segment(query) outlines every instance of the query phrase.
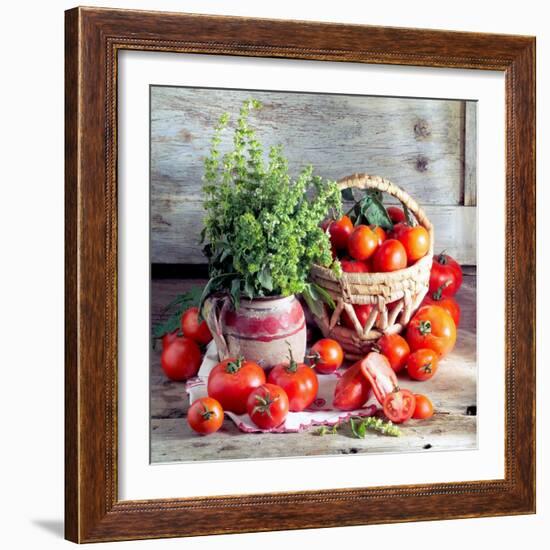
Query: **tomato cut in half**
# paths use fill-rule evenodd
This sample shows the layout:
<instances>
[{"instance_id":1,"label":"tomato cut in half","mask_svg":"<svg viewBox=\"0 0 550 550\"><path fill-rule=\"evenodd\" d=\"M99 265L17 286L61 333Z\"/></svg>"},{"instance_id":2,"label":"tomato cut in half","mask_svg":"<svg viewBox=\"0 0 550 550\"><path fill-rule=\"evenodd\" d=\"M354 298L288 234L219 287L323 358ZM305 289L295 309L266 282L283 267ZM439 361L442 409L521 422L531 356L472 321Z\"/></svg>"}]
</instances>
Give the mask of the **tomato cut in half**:
<instances>
[{"instance_id":1,"label":"tomato cut in half","mask_svg":"<svg viewBox=\"0 0 550 550\"><path fill-rule=\"evenodd\" d=\"M361 368L361 360L348 368L343 375L338 381L334 391L333 407L341 410L348 411L358 409L362 407L368 399L370 393L371 385L369 381L364 375Z\"/></svg>"},{"instance_id":2,"label":"tomato cut in half","mask_svg":"<svg viewBox=\"0 0 550 550\"><path fill-rule=\"evenodd\" d=\"M383 405L383 410L386 417L394 423L398 424L409 420L415 412L416 402L414 394L408 390L403 389L395 391L386 395Z\"/></svg>"},{"instance_id":3,"label":"tomato cut in half","mask_svg":"<svg viewBox=\"0 0 550 550\"><path fill-rule=\"evenodd\" d=\"M359 362L361 370L364 376L370 383L373 389L376 398L382 405L388 393L394 392L397 388L398 381L395 372L392 368L388 359L380 353L376 352L370 352L366 357Z\"/></svg>"}]
</instances>

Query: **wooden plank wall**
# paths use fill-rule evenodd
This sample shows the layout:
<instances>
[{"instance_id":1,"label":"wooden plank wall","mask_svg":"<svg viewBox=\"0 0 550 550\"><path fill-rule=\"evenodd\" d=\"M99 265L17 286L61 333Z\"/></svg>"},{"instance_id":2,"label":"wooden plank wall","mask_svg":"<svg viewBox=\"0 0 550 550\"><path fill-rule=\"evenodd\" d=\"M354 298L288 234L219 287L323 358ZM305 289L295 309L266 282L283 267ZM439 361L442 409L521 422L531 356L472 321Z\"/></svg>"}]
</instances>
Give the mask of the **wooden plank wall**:
<instances>
[{"instance_id":1,"label":"wooden plank wall","mask_svg":"<svg viewBox=\"0 0 550 550\"><path fill-rule=\"evenodd\" d=\"M242 101L250 96L259 99L265 105L251 120L265 146L282 143L293 174L307 164L313 164L315 172L327 178L337 179L355 172L366 172L385 176L411 194L424 208L435 226L437 251L445 249L463 264L476 265L476 106L475 102L280 92L268 92L153 86L151 92L151 262L156 263L204 263L199 240L203 215L201 190L204 158L208 151L214 125L223 112L229 111L235 120ZM232 134L228 132L223 143L228 148Z\"/></svg>"}]
</instances>

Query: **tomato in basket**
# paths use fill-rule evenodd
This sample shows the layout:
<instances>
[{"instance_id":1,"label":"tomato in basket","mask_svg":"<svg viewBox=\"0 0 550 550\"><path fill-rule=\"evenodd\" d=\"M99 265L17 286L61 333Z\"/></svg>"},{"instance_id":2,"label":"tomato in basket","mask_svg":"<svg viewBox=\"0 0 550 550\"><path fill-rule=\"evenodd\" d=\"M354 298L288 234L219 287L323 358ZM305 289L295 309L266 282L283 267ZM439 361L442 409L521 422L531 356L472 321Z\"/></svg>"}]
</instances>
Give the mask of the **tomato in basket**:
<instances>
[{"instance_id":1,"label":"tomato in basket","mask_svg":"<svg viewBox=\"0 0 550 550\"><path fill-rule=\"evenodd\" d=\"M405 268L407 265L407 256L405 248L399 240L393 239L388 239L383 242L374 255L372 263L373 267L373 272L390 272Z\"/></svg>"},{"instance_id":2,"label":"tomato in basket","mask_svg":"<svg viewBox=\"0 0 550 550\"><path fill-rule=\"evenodd\" d=\"M331 222L328 228L332 245L338 250L346 249L348 244L348 240L354 228L352 221L348 216L344 215L341 219Z\"/></svg>"},{"instance_id":3,"label":"tomato in basket","mask_svg":"<svg viewBox=\"0 0 550 550\"><path fill-rule=\"evenodd\" d=\"M428 231L422 226L418 225L413 227L408 227L400 232L398 239L404 247L407 255L408 264L411 264L423 257L428 253L430 245L430 239Z\"/></svg>"},{"instance_id":4,"label":"tomato in basket","mask_svg":"<svg viewBox=\"0 0 550 550\"><path fill-rule=\"evenodd\" d=\"M357 260L367 260L372 256L378 247L378 235L369 227L365 225L357 225L349 237L348 246L348 251L351 257Z\"/></svg>"}]
</instances>

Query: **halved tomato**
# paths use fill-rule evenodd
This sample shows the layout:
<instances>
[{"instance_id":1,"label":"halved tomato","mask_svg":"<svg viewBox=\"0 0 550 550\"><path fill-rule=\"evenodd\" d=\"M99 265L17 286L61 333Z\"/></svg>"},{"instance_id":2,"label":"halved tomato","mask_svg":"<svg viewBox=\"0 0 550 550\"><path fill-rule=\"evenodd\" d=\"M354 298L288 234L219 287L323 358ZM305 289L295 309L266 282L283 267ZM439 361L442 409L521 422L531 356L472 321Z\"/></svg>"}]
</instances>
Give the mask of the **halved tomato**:
<instances>
[{"instance_id":1,"label":"halved tomato","mask_svg":"<svg viewBox=\"0 0 550 550\"><path fill-rule=\"evenodd\" d=\"M414 394L408 390L404 389L395 391L386 395L383 405L384 415L390 420L395 423L402 423L410 419L414 415L416 404L416 400Z\"/></svg>"}]
</instances>

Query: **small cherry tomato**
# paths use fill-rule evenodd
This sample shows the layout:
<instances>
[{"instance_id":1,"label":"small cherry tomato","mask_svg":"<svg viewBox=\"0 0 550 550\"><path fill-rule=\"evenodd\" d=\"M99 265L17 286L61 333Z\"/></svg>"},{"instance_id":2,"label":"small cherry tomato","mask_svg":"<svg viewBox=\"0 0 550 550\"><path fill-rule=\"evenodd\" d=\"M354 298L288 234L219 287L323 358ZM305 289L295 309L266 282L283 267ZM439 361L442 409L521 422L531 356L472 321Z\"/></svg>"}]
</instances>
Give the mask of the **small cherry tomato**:
<instances>
[{"instance_id":1,"label":"small cherry tomato","mask_svg":"<svg viewBox=\"0 0 550 550\"><path fill-rule=\"evenodd\" d=\"M203 319L199 324L199 312L198 307L192 307L187 309L182 316L181 322L182 330L185 336L187 336L201 345L207 345L212 339L212 335L205 321Z\"/></svg>"},{"instance_id":2,"label":"small cherry tomato","mask_svg":"<svg viewBox=\"0 0 550 550\"><path fill-rule=\"evenodd\" d=\"M217 364L212 370L209 375L207 385L208 395L218 400L222 406L224 410L233 412L236 414L244 414L247 409L247 399L251 391L266 382L265 372L258 364L240 357L236 359L227 359Z\"/></svg>"},{"instance_id":3,"label":"small cherry tomato","mask_svg":"<svg viewBox=\"0 0 550 550\"><path fill-rule=\"evenodd\" d=\"M412 379L423 381L427 380L433 377L438 368L438 356L435 351L425 348L427 349L420 349L410 354L407 363L407 372Z\"/></svg>"},{"instance_id":4,"label":"small cherry tomato","mask_svg":"<svg viewBox=\"0 0 550 550\"><path fill-rule=\"evenodd\" d=\"M354 304L353 307L358 320L362 328L365 327L371 312L375 307L371 304ZM350 329L355 330L355 326L352 320L345 309L342 312L341 318L343 325Z\"/></svg>"},{"instance_id":5,"label":"small cherry tomato","mask_svg":"<svg viewBox=\"0 0 550 550\"><path fill-rule=\"evenodd\" d=\"M188 411L187 416L187 420L190 427L196 432L202 434L208 434L213 433L219 430L223 423L224 415L223 409L218 401L209 397L203 397L193 402Z\"/></svg>"},{"instance_id":6,"label":"small cherry tomato","mask_svg":"<svg viewBox=\"0 0 550 550\"><path fill-rule=\"evenodd\" d=\"M252 421L261 429L271 429L280 426L285 420L289 410L289 401L286 393L282 388L274 384L266 383L254 389L249 395L247 402L247 411Z\"/></svg>"},{"instance_id":7,"label":"small cherry tomato","mask_svg":"<svg viewBox=\"0 0 550 550\"><path fill-rule=\"evenodd\" d=\"M434 256L430 275L429 292L431 294L442 288L441 293L442 297L451 297L455 295L462 283L463 276L461 266L450 256L443 253Z\"/></svg>"},{"instance_id":8,"label":"small cherry tomato","mask_svg":"<svg viewBox=\"0 0 550 550\"><path fill-rule=\"evenodd\" d=\"M401 242L395 239L386 239L376 251L373 257L373 272L390 272L405 268L407 265L407 257L405 249Z\"/></svg>"},{"instance_id":9,"label":"small cherry tomato","mask_svg":"<svg viewBox=\"0 0 550 550\"><path fill-rule=\"evenodd\" d=\"M316 373L313 368L303 363L297 363L290 352L290 361L286 363L282 363L274 366L268 375L267 382L280 387L284 390L288 398L289 410L295 412L299 412L310 406L316 398L319 385Z\"/></svg>"},{"instance_id":10,"label":"small cherry tomato","mask_svg":"<svg viewBox=\"0 0 550 550\"><path fill-rule=\"evenodd\" d=\"M441 358L452 350L456 341L456 326L450 314L444 309L435 305L428 305L420 308L411 320L407 329L406 338L412 351L416 351L420 349L427 348L431 349L437 353Z\"/></svg>"},{"instance_id":11,"label":"small cherry tomato","mask_svg":"<svg viewBox=\"0 0 550 550\"><path fill-rule=\"evenodd\" d=\"M379 350L388 360L392 369L396 372L400 372L405 366L410 353L410 347L406 340L398 334L384 334L376 343L375 348Z\"/></svg>"},{"instance_id":12,"label":"small cherry tomato","mask_svg":"<svg viewBox=\"0 0 550 550\"><path fill-rule=\"evenodd\" d=\"M433 405L431 401L427 396L420 394L415 394L415 409L412 418L417 419L428 419L432 417L434 413Z\"/></svg>"},{"instance_id":13,"label":"small cherry tomato","mask_svg":"<svg viewBox=\"0 0 550 550\"><path fill-rule=\"evenodd\" d=\"M428 231L423 226L417 225L419 226L409 227L401 231L398 237L398 239L403 245L406 251L408 263L413 263L426 255L430 246L430 240Z\"/></svg>"},{"instance_id":14,"label":"small cherry tomato","mask_svg":"<svg viewBox=\"0 0 550 550\"><path fill-rule=\"evenodd\" d=\"M343 349L339 343L335 340L327 338L324 338L315 343L310 350L310 357L317 372L323 374L330 374L337 370L342 364L344 357Z\"/></svg>"},{"instance_id":15,"label":"small cherry tomato","mask_svg":"<svg viewBox=\"0 0 550 550\"><path fill-rule=\"evenodd\" d=\"M347 248L349 236L350 236L354 228L351 219L345 215L338 220L331 223L328 229L332 245L339 250Z\"/></svg>"},{"instance_id":16,"label":"small cherry tomato","mask_svg":"<svg viewBox=\"0 0 550 550\"><path fill-rule=\"evenodd\" d=\"M342 268L343 272L354 273L365 273L370 272L369 266L366 262L359 260L352 260L342 259L340 261Z\"/></svg>"},{"instance_id":17,"label":"small cherry tomato","mask_svg":"<svg viewBox=\"0 0 550 550\"><path fill-rule=\"evenodd\" d=\"M385 416L394 423L403 423L411 418L415 410L416 402L414 394L408 390L402 389L387 394L384 400L383 409Z\"/></svg>"},{"instance_id":18,"label":"small cherry tomato","mask_svg":"<svg viewBox=\"0 0 550 550\"><path fill-rule=\"evenodd\" d=\"M372 256L378 247L378 236L367 225L357 225L349 237L348 244L348 253L354 258L358 260L366 260Z\"/></svg>"},{"instance_id":19,"label":"small cherry tomato","mask_svg":"<svg viewBox=\"0 0 550 550\"><path fill-rule=\"evenodd\" d=\"M421 306L426 305L437 305L441 307L446 310L450 314L454 321L456 326L459 326L461 312L460 307L454 298L448 297L443 297L442 294L443 287L441 287L433 293L428 293L421 304Z\"/></svg>"},{"instance_id":20,"label":"small cherry tomato","mask_svg":"<svg viewBox=\"0 0 550 550\"><path fill-rule=\"evenodd\" d=\"M394 206L389 206L386 210L392 222L395 224L406 221L405 213L404 212L401 208Z\"/></svg>"},{"instance_id":21,"label":"small cherry tomato","mask_svg":"<svg viewBox=\"0 0 550 550\"><path fill-rule=\"evenodd\" d=\"M163 349L161 356L161 366L166 376L170 379L176 381L182 381L195 376L199 369L201 364L201 352L196 342L186 337L180 337L169 344L167 348Z\"/></svg>"},{"instance_id":22,"label":"small cherry tomato","mask_svg":"<svg viewBox=\"0 0 550 550\"><path fill-rule=\"evenodd\" d=\"M373 225L369 226L371 229L377 236L378 241L377 242L378 246L380 246L386 239L386 234L384 230L384 229L379 226L376 226Z\"/></svg>"}]
</instances>

